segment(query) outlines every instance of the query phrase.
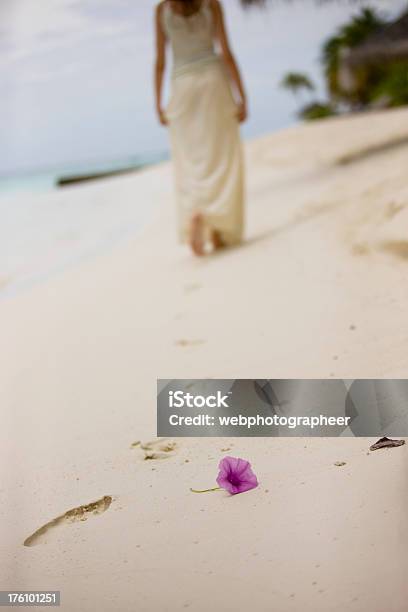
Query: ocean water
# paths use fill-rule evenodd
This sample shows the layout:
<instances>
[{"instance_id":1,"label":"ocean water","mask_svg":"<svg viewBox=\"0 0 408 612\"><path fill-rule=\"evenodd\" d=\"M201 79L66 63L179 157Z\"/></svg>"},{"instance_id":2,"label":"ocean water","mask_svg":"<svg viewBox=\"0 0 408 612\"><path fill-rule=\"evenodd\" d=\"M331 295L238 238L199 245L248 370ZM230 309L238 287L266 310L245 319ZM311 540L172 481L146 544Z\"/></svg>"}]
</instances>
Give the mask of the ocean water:
<instances>
[{"instance_id":1,"label":"ocean water","mask_svg":"<svg viewBox=\"0 0 408 612\"><path fill-rule=\"evenodd\" d=\"M23 192L30 193L43 193L57 188L59 179L71 177L80 177L138 169L161 162L168 159L169 155L166 151L161 152L154 152L118 160L96 161L79 164L69 164L60 167L43 169L36 172L25 173L21 172L7 176L0 176L0 198L5 195L15 194Z\"/></svg>"},{"instance_id":2,"label":"ocean water","mask_svg":"<svg viewBox=\"0 0 408 612\"><path fill-rule=\"evenodd\" d=\"M134 174L127 174L126 170L137 170L163 161L167 157L165 153L121 161L73 166L26 175L0 178L0 299L4 299L62 272L67 268L85 259L103 253L142 231L154 214L150 202L138 202L134 186L138 183L133 182L131 188L122 186L128 181L135 181ZM102 183L99 179L58 188L58 180L63 177L86 176L118 171L126 173L120 177ZM79 189L86 197L75 197Z\"/></svg>"},{"instance_id":3,"label":"ocean water","mask_svg":"<svg viewBox=\"0 0 408 612\"><path fill-rule=\"evenodd\" d=\"M41 173L28 175L22 175L0 178L0 197L3 195L24 192L30 192L35 193L49 191L55 188L58 176L53 172L45 172Z\"/></svg>"}]
</instances>

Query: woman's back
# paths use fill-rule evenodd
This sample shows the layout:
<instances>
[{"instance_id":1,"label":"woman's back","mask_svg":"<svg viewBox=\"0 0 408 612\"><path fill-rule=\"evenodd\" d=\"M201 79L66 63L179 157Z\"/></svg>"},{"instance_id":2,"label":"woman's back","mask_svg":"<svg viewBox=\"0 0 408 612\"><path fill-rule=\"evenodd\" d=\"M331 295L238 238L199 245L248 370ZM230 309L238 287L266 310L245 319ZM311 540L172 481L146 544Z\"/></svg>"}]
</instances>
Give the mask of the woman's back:
<instances>
[{"instance_id":1,"label":"woman's back","mask_svg":"<svg viewBox=\"0 0 408 612\"><path fill-rule=\"evenodd\" d=\"M164 3L163 10L163 28L171 44L173 55L173 74L179 74L193 67L199 63L206 63L210 61L214 61L217 57L214 45L214 22L213 15L209 0L202 0L199 8L196 12L189 16L184 16L178 13L173 9L169 0Z\"/></svg>"},{"instance_id":2,"label":"woman's back","mask_svg":"<svg viewBox=\"0 0 408 612\"><path fill-rule=\"evenodd\" d=\"M179 238L181 242L188 242L193 252L200 256L226 246L238 245L242 240L244 219L244 173L238 121L242 121L246 116L245 93L237 66L231 51L226 32L221 2L217 0L163 0L156 8L156 42L155 87L157 111L162 124L169 126L175 180ZM163 79L168 46L173 53L173 71L169 101L166 108L162 108Z\"/></svg>"}]
</instances>

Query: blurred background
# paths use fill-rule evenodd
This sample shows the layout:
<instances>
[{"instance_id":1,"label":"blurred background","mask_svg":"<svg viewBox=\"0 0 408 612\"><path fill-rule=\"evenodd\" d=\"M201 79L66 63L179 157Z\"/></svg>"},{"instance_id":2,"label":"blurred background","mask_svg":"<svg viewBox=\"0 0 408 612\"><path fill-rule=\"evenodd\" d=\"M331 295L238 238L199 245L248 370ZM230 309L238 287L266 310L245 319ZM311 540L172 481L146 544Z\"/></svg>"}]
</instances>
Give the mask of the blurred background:
<instances>
[{"instance_id":1,"label":"blurred background","mask_svg":"<svg viewBox=\"0 0 408 612\"><path fill-rule=\"evenodd\" d=\"M0 7L0 106L0 189L4 192L23 188L42 189L53 186L59 179L136 166L165 158L168 153L167 133L157 125L152 94L153 32L153 0L1 0ZM326 101L339 92L336 74L338 59L336 42L341 26L350 28L343 33L344 44L355 45L380 26L397 18L408 5L400 0L379 0L366 3L346 2L315 3L309 0L271 2L261 10L256 8L243 10L238 0L226 0L225 5L229 30L235 52L242 68L249 94L251 110L250 120L244 129L244 136L249 138L286 127L296 121L300 108L306 117L330 114L336 110ZM389 88L397 89L405 75L396 71L390 77ZM406 79L402 102L408 101Z\"/></svg>"},{"instance_id":2,"label":"blurred background","mask_svg":"<svg viewBox=\"0 0 408 612\"><path fill-rule=\"evenodd\" d=\"M106 199L102 216L96 197L68 207L62 203L57 210L55 199L28 199L29 194L42 194L96 178L137 169L167 159L169 155L167 132L157 122L154 107L152 80L154 49L153 19L156 0L0 0L0 191L0 290L10 279L34 277L53 266L96 251L103 245L139 228L149 219L149 204L116 198ZM224 5L232 46L242 69L250 100L250 118L242 130L245 140L276 131L301 121L325 118L333 115L408 104L408 6L406 0L337 1L287 0L251 1L225 0ZM27 259L33 262L28 272Z\"/></svg>"}]
</instances>

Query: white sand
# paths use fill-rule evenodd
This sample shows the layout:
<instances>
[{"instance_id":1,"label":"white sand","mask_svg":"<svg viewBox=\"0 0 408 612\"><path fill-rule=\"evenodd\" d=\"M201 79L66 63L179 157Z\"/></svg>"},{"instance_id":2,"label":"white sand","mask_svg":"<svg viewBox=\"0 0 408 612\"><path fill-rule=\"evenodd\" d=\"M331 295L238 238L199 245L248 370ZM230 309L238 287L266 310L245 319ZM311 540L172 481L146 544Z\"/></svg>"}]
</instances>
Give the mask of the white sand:
<instances>
[{"instance_id":1,"label":"white sand","mask_svg":"<svg viewBox=\"0 0 408 612\"><path fill-rule=\"evenodd\" d=\"M129 449L133 441L155 437L155 378L403 377L407 375L408 233L408 144L390 145L408 134L408 111L398 111L307 125L248 144L248 241L242 248L200 261L175 244L171 173L168 164L145 172L130 181L135 197L161 204L160 215L143 235L109 254L80 264L56 278L0 303L1 504L0 585L10 589L61 589L64 611L250 610L326 612L401 612L406 611L408 466L406 447L367 454L371 439L288 439L182 440L166 461L144 461L140 449ZM235 498L219 492L195 496L188 487L213 487L222 450L250 459L261 483L258 489ZM106 496L115 498L107 511L88 520L55 528L39 546L23 547L23 541L40 526L72 508ZM72 198L88 197L89 188L72 190ZM114 184L110 181L93 187L96 195Z\"/></svg>"}]
</instances>

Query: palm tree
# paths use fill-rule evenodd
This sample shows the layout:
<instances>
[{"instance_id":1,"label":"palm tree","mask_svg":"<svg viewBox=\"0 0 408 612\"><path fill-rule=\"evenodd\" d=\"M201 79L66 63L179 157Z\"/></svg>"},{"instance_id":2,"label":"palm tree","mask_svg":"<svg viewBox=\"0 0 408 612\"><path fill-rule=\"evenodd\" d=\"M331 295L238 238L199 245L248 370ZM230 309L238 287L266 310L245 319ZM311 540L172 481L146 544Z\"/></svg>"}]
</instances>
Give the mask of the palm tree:
<instances>
[{"instance_id":1,"label":"palm tree","mask_svg":"<svg viewBox=\"0 0 408 612\"><path fill-rule=\"evenodd\" d=\"M302 73L294 72L288 72L283 78L280 84L282 87L288 90L296 96L300 92L298 91L306 90L310 92L315 90L314 84L308 76ZM329 104L317 101L311 101L301 107L297 114L299 118L307 120L321 119L335 115L335 109Z\"/></svg>"},{"instance_id":2,"label":"palm tree","mask_svg":"<svg viewBox=\"0 0 408 612\"><path fill-rule=\"evenodd\" d=\"M369 8L365 8L347 24L340 28L336 34L325 42L323 46L322 56L322 60L329 92L332 98L341 100L343 97L349 102L349 94L342 91L339 76L342 54L347 50L357 46L363 42L368 36L387 23L380 18L376 12Z\"/></svg>"},{"instance_id":3,"label":"palm tree","mask_svg":"<svg viewBox=\"0 0 408 612\"><path fill-rule=\"evenodd\" d=\"M259 6L263 6L265 4L265 0L240 0L241 4L245 7Z\"/></svg>"},{"instance_id":4,"label":"palm tree","mask_svg":"<svg viewBox=\"0 0 408 612\"><path fill-rule=\"evenodd\" d=\"M296 96L300 91L304 90L313 91L315 88L314 84L306 74L297 72L288 72L283 78L280 84L282 88L284 88L292 92Z\"/></svg>"}]
</instances>

